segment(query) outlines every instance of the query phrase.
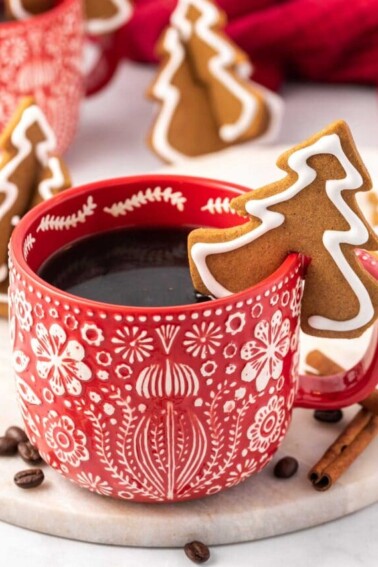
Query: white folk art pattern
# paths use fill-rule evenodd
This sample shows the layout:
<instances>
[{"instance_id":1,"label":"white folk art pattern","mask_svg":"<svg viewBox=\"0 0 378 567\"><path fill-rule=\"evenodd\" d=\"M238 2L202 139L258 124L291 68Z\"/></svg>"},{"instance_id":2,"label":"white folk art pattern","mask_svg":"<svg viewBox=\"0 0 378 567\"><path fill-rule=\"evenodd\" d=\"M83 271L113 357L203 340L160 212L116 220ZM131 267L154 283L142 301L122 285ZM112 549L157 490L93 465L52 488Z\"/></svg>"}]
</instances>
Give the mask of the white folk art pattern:
<instances>
[{"instance_id":1,"label":"white folk art pattern","mask_svg":"<svg viewBox=\"0 0 378 567\"><path fill-rule=\"evenodd\" d=\"M186 201L187 200L180 191L175 191L170 187L163 189L158 186L153 189L149 188L145 190L141 190L125 200L114 203L110 206L105 207L103 211L116 218L120 216L124 216L129 213L146 205L153 203L158 203L163 202L171 205L181 212L184 210Z\"/></svg>"},{"instance_id":2,"label":"white folk art pattern","mask_svg":"<svg viewBox=\"0 0 378 567\"><path fill-rule=\"evenodd\" d=\"M201 211L208 211L211 215L222 214L237 214L232 208L230 204L231 203L231 199L227 197L226 198L218 197L216 198L209 198L206 204L201 207Z\"/></svg>"},{"instance_id":3,"label":"white folk art pattern","mask_svg":"<svg viewBox=\"0 0 378 567\"><path fill-rule=\"evenodd\" d=\"M68 215L59 215L57 216L48 214L42 218L36 232L58 231L67 230L72 228L76 228L78 224L85 223L88 217L92 216L97 207L92 196L89 196L80 209Z\"/></svg>"},{"instance_id":4,"label":"white folk art pattern","mask_svg":"<svg viewBox=\"0 0 378 567\"><path fill-rule=\"evenodd\" d=\"M27 288L12 267L11 322L17 390L22 414L28 434L49 465L84 488L107 496L153 502L183 500L213 494L225 487L231 487L263 468L272 457L287 429L297 386L297 317L291 313L298 270L292 273L280 287L276 286L266 291L267 295L221 307L210 302L199 312L177 312L173 315L121 315L78 309L76 303L52 301L37 289ZM274 309L268 301L277 296Z\"/></svg>"}]
</instances>

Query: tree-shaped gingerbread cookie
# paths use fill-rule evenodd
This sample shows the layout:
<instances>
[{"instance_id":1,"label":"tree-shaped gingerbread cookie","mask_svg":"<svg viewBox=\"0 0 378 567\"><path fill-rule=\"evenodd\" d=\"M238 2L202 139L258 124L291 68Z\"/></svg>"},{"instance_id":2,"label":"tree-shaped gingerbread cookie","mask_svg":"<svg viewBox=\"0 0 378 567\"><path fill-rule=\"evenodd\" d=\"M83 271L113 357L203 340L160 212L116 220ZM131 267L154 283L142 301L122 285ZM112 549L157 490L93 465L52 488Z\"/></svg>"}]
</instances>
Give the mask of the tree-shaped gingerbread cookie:
<instances>
[{"instance_id":1,"label":"tree-shaped gingerbread cookie","mask_svg":"<svg viewBox=\"0 0 378 567\"><path fill-rule=\"evenodd\" d=\"M7 316L7 290L8 284L7 251L9 238L14 227L27 210L36 204L51 197L71 185L67 168L61 158L54 154L56 147L56 138L42 111L35 103L34 98L24 98L20 104L8 125L0 137L1 160L0 165L0 316Z\"/></svg>"},{"instance_id":2,"label":"tree-shaped gingerbread cookie","mask_svg":"<svg viewBox=\"0 0 378 567\"><path fill-rule=\"evenodd\" d=\"M356 249L378 250L378 240L356 203L356 192L369 190L372 186L369 175L358 153L348 126L339 120L303 143L281 155L277 164L286 174L281 180L236 198L230 204L240 215L248 217L245 224L229 229L199 229L192 232L189 238L189 254L194 285L199 291L219 297L244 289L262 280L274 272L290 252L301 253L312 259L306 274L301 320L302 328L306 333L318 336L356 337L374 322L378 314L378 283L363 267L356 254Z\"/></svg>"},{"instance_id":3,"label":"tree-shaped gingerbread cookie","mask_svg":"<svg viewBox=\"0 0 378 567\"><path fill-rule=\"evenodd\" d=\"M169 162L180 162L184 157L200 155L220 150L232 144L275 133L281 110L281 101L278 96L249 80L252 68L247 55L222 32L226 22L225 16L211 0L179 0L171 18L170 25L164 33L158 47L161 64L159 72L149 91L151 98L162 104L151 131L149 141L156 153Z\"/></svg>"}]
</instances>

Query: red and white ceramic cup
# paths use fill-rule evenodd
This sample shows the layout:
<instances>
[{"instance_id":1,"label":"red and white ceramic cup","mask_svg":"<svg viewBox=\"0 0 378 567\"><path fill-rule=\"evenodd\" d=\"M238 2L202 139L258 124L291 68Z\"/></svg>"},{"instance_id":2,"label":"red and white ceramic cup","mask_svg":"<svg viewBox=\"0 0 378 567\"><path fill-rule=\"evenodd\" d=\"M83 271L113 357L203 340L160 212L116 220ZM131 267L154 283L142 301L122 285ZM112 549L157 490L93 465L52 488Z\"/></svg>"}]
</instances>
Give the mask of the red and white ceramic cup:
<instances>
[{"instance_id":1,"label":"red and white ceramic cup","mask_svg":"<svg viewBox=\"0 0 378 567\"><path fill-rule=\"evenodd\" d=\"M32 95L44 111L57 136L58 150L62 154L71 143L78 120L80 102L84 95L94 93L107 84L114 73L118 64L118 59L114 47L115 36L110 35L97 42L100 54L98 61L86 78L83 71L83 56L85 31L82 0L58 0L55 7L44 13L25 20L5 22L0 22L0 131L4 128L23 97Z\"/></svg>"},{"instance_id":2,"label":"red and white ceramic cup","mask_svg":"<svg viewBox=\"0 0 378 567\"><path fill-rule=\"evenodd\" d=\"M365 357L351 371L325 378L298 375L298 338L304 262L298 254L291 254L277 271L259 285L224 299L192 305L156 308L111 305L82 299L55 288L40 279L37 272L42 263L60 248L82 237L122 227L232 226L239 220L229 209L230 199L246 190L221 182L189 177L154 175L99 182L66 192L34 209L23 218L14 232L10 247L10 322L18 397L27 433L49 465L80 486L105 495L137 501L154 502L182 501L210 495L237 484L260 470L269 462L285 436L294 406L325 408L335 408L352 403L368 394L377 382L376 334Z\"/></svg>"}]
</instances>

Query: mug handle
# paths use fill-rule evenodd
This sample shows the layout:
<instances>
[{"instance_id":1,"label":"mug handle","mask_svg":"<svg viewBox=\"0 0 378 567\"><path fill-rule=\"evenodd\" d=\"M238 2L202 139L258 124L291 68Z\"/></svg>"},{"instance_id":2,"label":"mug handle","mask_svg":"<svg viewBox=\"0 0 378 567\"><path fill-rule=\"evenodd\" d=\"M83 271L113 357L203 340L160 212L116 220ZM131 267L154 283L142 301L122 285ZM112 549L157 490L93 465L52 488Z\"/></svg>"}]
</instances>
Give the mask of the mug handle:
<instances>
[{"instance_id":1,"label":"mug handle","mask_svg":"<svg viewBox=\"0 0 378 567\"><path fill-rule=\"evenodd\" d=\"M300 375L298 392L294 403L295 407L318 409L335 409L356 403L367 397L378 385L378 322L373 328L369 344L363 358L351 369L337 374L326 376ZM357 250L356 254L366 270L372 276L378 280L378 260L363 250Z\"/></svg>"},{"instance_id":2,"label":"mug handle","mask_svg":"<svg viewBox=\"0 0 378 567\"><path fill-rule=\"evenodd\" d=\"M113 77L117 69L120 62L120 58L118 46L118 40L116 32L102 36L89 36L89 40L98 46L100 54L98 59L85 78L85 92L86 96L91 96L95 94L108 84Z\"/></svg>"},{"instance_id":3,"label":"mug handle","mask_svg":"<svg viewBox=\"0 0 378 567\"><path fill-rule=\"evenodd\" d=\"M363 358L351 369L337 374L326 376L299 375L299 386L294 405L296 407L316 409L335 409L351 405L360 401L365 398L374 390L378 383L378 324L375 324L370 341L369 345Z\"/></svg>"}]
</instances>

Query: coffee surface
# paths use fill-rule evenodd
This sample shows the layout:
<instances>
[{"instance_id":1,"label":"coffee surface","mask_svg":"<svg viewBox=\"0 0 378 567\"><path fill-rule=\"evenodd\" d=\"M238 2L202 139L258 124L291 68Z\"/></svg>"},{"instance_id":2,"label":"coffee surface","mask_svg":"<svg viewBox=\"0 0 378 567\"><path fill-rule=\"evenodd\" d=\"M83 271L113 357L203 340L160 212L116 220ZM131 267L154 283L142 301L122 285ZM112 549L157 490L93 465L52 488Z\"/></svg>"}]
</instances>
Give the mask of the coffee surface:
<instances>
[{"instance_id":1,"label":"coffee surface","mask_svg":"<svg viewBox=\"0 0 378 567\"><path fill-rule=\"evenodd\" d=\"M72 294L92 300L121 305L142 306L168 306L188 304L208 299L195 293L189 271L187 253L187 237L190 229L176 229L158 228L154 229L124 229L100 234L82 239L60 250L45 262L39 271L40 277L56 287Z\"/></svg>"}]
</instances>

